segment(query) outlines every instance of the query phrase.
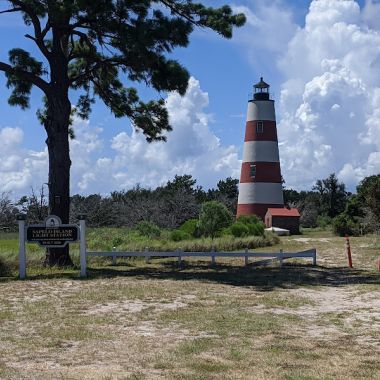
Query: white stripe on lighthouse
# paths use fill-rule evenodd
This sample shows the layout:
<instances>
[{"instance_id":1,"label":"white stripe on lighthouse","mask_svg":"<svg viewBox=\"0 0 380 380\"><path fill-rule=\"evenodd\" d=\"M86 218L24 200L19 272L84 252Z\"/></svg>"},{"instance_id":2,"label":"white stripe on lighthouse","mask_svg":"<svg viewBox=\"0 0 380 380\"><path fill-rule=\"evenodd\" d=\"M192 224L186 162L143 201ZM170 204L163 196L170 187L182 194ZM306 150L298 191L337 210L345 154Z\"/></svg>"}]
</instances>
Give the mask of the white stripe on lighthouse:
<instances>
[{"instance_id":1,"label":"white stripe on lighthouse","mask_svg":"<svg viewBox=\"0 0 380 380\"><path fill-rule=\"evenodd\" d=\"M244 143L243 154L243 162L279 162L279 156L278 145L277 141L248 141Z\"/></svg>"},{"instance_id":2,"label":"white stripe on lighthouse","mask_svg":"<svg viewBox=\"0 0 380 380\"><path fill-rule=\"evenodd\" d=\"M240 183L239 189L238 204L283 204L283 192L281 183Z\"/></svg>"},{"instance_id":3,"label":"white stripe on lighthouse","mask_svg":"<svg viewBox=\"0 0 380 380\"><path fill-rule=\"evenodd\" d=\"M272 121L276 121L275 115L274 102L275 101L260 101L254 100L248 102L247 119L247 121L262 120Z\"/></svg>"}]
</instances>

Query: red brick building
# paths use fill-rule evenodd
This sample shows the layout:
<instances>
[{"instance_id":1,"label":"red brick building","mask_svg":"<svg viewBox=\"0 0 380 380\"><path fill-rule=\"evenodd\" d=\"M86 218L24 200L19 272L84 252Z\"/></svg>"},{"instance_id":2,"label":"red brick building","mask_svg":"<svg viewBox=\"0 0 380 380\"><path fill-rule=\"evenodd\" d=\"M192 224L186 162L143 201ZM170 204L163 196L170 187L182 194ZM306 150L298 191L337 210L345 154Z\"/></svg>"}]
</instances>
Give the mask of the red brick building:
<instances>
[{"instance_id":1,"label":"red brick building","mask_svg":"<svg viewBox=\"0 0 380 380\"><path fill-rule=\"evenodd\" d=\"M265 215L265 224L267 228L273 227L277 227L289 230L291 234L299 234L300 216L299 211L295 208L287 209L289 208L268 208L268 209Z\"/></svg>"}]
</instances>

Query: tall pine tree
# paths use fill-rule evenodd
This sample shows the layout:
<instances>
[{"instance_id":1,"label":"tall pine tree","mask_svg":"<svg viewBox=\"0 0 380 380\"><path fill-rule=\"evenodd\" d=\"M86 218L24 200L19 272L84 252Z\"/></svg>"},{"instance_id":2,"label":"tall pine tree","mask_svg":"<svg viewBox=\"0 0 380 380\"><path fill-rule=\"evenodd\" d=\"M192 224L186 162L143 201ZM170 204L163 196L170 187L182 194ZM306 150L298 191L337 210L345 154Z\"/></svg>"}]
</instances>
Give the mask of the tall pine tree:
<instances>
[{"instance_id":1,"label":"tall pine tree","mask_svg":"<svg viewBox=\"0 0 380 380\"><path fill-rule=\"evenodd\" d=\"M33 42L40 52L40 58L33 57L30 52L16 47L9 51L9 62L0 62L0 71L4 71L7 78L7 86L12 89L8 102L24 109L29 106L29 96L33 86L39 88L43 95L43 106L37 114L46 131L49 160L49 205L50 213L58 215L65 224L69 221L70 181L70 169L71 163L69 151L70 117L73 109L69 91L73 89L80 92L75 108L77 114L84 119L88 118L95 99L101 99L117 118L129 117L135 128L143 132L149 142L156 140L165 140L163 132L171 130L168 119L168 114L163 100L142 102L135 87L128 87L134 82L144 83L158 91L177 91L183 95L186 91L189 75L182 65L167 56L177 47L187 47L191 33L195 27L210 28L226 38L231 38L233 27L244 25L245 15L232 13L230 7L211 8L188 0L7 0L0 13L19 13L31 32L24 36ZM47 259L47 265L70 265L71 261L68 248L51 249Z\"/></svg>"}]
</instances>

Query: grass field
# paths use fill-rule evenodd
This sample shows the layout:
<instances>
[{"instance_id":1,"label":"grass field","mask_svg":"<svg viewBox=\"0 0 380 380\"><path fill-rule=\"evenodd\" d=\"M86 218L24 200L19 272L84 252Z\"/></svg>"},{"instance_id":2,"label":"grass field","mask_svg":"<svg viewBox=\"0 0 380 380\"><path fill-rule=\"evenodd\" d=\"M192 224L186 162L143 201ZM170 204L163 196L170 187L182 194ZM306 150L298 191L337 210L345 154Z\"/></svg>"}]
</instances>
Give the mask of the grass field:
<instances>
[{"instance_id":1,"label":"grass field","mask_svg":"<svg viewBox=\"0 0 380 380\"><path fill-rule=\"evenodd\" d=\"M354 269L347 268L344 240L324 231L306 231L303 235L282 238L277 246L258 249L269 251L296 251L316 247L318 255L318 266L314 267L303 261L292 261L280 268L277 264L264 267L252 265L244 268L242 259L218 259L216 266L211 267L208 261L188 260L180 270L174 260L153 260L149 265L140 260L121 260L119 265L112 267L108 261L90 261L90 278L80 281L78 270L42 269L38 264L43 254L34 246L28 247L29 267L27 281L16 281L14 254L15 236L0 237L0 258L8 263L8 273L0 273L0 379L278 379L291 380L338 379L380 379L380 272L376 271L380 252L380 236L351 238Z\"/></svg>"}]
</instances>

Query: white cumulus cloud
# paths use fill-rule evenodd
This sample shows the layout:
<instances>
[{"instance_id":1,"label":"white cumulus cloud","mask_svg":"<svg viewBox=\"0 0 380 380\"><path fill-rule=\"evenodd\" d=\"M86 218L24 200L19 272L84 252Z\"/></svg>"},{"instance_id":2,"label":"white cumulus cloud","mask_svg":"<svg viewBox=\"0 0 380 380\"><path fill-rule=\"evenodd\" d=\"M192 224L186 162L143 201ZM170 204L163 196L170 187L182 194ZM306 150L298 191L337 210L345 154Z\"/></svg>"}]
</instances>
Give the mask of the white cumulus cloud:
<instances>
[{"instance_id":1,"label":"white cumulus cloud","mask_svg":"<svg viewBox=\"0 0 380 380\"><path fill-rule=\"evenodd\" d=\"M167 142L159 142L147 143L143 134L132 130L131 134L122 131L111 139L111 147L114 152L114 157L99 157L93 166L88 168L87 172L79 182L80 189L86 192L114 190L132 187L138 183L143 186L154 187L171 179L177 174L191 174L201 184L207 187L214 186L218 180L229 176L238 177L240 169L236 146L223 146L217 136L210 130L209 125L212 118L205 111L209 103L208 94L201 89L199 81L191 77L186 95L182 97L175 93L170 93L166 99L166 103L173 131L167 134Z\"/></svg>"},{"instance_id":2,"label":"white cumulus cloud","mask_svg":"<svg viewBox=\"0 0 380 380\"><path fill-rule=\"evenodd\" d=\"M303 23L295 25L297 10L291 8L289 2L278 0L270 2L260 1L247 1L245 6L236 6L235 10L244 12L247 16L247 26L237 34L239 44L243 42L256 77L263 73L270 84L272 74L276 87L280 77L280 93L276 100L277 121L282 171L287 186L299 189L310 188L317 179L326 177L335 171L352 191L364 176L378 173L380 164L380 60L380 2L376 0L367 0L362 8L356 0L311 0Z\"/></svg>"},{"instance_id":3,"label":"white cumulus cloud","mask_svg":"<svg viewBox=\"0 0 380 380\"><path fill-rule=\"evenodd\" d=\"M357 2L353 0L315 0L311 2L304 28L299 28L289 42L287 50L277 62L285 78L278 103L278 130L281 143L280 152L282 164L282 171L288 186L299 188L309 187L319 178L324 178L333 171L353 190L355 186L364 176L378 173L380 165L380 99L380 78L378 74L380 66L380 33L367 22L366 8L361 10Z\"/></svg>"},{"instance_id":4,"label":"white cumulus cloud","mask_svg":"<svg viewBox=\"0 0 380 380\"><path fill-rule=\"evenodd\" d=\"M206 112L209 103L208 94L201 89L199 81L191 77L186 95L182 97L176 93L169 93L166 103L173 131L167 134L167 142L159 142L147 143L143 134L137 132L131 127L129 131L118 133L107 142L102 135L104 129L91 125L90 121L85 121L75 118L73 125L75 139L70 141L70 153L72 161L71 176L71 193L108 193L113 190L127 189L139 184L146 187L155 187L171 179L177 174L191 174L201 184L206 187L215 186L218 180L228 176L239 177L240 164L236 147L223 145L209 127L213 117ZM0 152L0 191L12 191L18 195L29 193L32 186L37 189L47 182L48 170L48 156L46 148L39 152L23 149L23 131L19 128L6 128L0 129L0 138L3 143L3 148Z\"/></svg>"},{"instance_id":5,"label":"white cumulus cloud","mask_svg":"<svg viewBox=\"0 0 380 380\"><path fill-rule=\"evenodd\" d=\"M47 151L37 152L23 148L22 146L24 135L23 131L18 127L4 127L0 129L0 139L2 147L0 151L0 192L9 192L14 195L18 195L20 190L26 190L28 193L34 181L40 186L45 182L42 169L47 166Z\"/></svg>"}]
</instances>

